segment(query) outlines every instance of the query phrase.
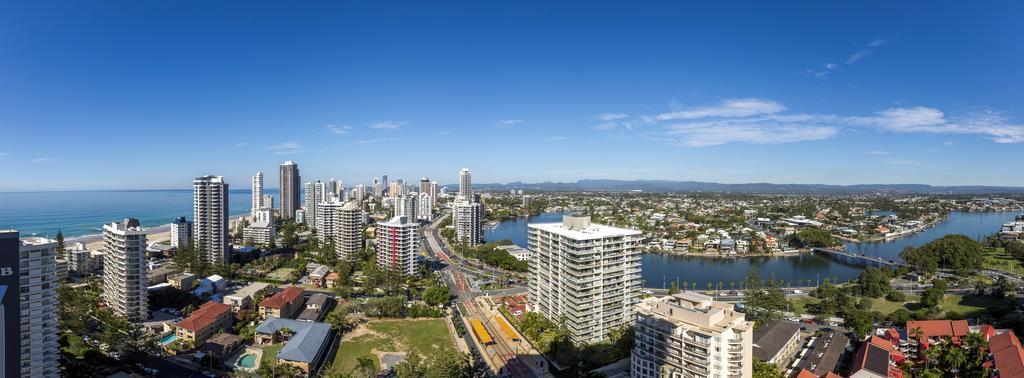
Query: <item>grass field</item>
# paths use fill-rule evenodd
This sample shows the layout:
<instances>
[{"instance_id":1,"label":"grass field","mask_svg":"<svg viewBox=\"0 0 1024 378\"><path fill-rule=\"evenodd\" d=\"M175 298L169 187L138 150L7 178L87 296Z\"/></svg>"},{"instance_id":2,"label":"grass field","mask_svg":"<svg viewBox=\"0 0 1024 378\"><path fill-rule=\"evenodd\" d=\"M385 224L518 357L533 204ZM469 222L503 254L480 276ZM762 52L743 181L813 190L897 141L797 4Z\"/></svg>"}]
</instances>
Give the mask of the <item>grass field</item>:
<instances>
[{"instance_id":1,"label":"grass field","mask_svg":"<svg viewBox=\"0 0 1024 378\"><path fill-rule=\"evenodd\" d=\"M1003 271L1018 275L1024 275L1024 265L1018 260L1005 251L1003 248L986 248L985 251L983 267L990 269Z\"/></svg>"},{"instance_id":2,"label":"grass field","mask_svg":"<svg viewBox=\"0 0 1024 378\"><path fill-rule=\"evenodd\" d=\"M975 312L983 311L987 308L995 307L1002 304L1003 300L993 297L964 296L960 295L946 295L940 307L943 312L955 312L962 315L970 315ZM908 295L905 302L894 302L881 298L873 299L871 310L887 314L901 308L911 311L917 309L918 302L920 298L914 295ZM812 297L806 297L792 300L794 307L794 313L807 313L807 305L818 303L819 299ZM859 297L854 300L859 302Z\"/></svg>"},{"instance_id":3,"label":"grass field","mask_svg":"<svg viewBox=\"0 0 1024 378\"><path fill-rule=\"evenodd\" d=\"M290 277L294 269L292 268L279 268L267 274L267 278L280 281L287 281Z\"/></svg>"},{"instance_id":4,"label":"grass field","mask_svg":"<svg viewBox=\"0 0 1024 378\"><path fill-rule=\"evenodd\" d=\"M276 356L283 347L285 343L280 343L272 345L264 346L261 361L261 366L264 364L271 364L276 363Z\"/></svg>"},{"instance_id":5,"label":"grass field","mask_svg":"<svg viewBox=\"0 0 1024 378\"><path fill-rule=\"evenodd\" d=\"M353 331L351 339L343 340L333 361L331 369L346 374L352 371L357 365L357 359L362 356L371 356L379 368L379 358L372 352L404 352L415 351L426 358L435 352L454 349L444 319L399 319L397 320L375 320L363 325L364 329Z\"/></svg>"}]
</instances>

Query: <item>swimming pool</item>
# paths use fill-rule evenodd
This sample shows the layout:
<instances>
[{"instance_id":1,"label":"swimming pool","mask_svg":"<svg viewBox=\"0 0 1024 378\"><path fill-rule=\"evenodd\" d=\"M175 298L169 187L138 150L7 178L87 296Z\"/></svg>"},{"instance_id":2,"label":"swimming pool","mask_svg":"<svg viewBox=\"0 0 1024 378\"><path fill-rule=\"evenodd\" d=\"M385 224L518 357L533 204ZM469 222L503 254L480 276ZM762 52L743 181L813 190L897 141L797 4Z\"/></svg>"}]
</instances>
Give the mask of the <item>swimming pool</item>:
<instances>
[{"instance_id":1,"label":"swimming pool","mask_svg":"<svg viewBox=\"0 0 1024 378\"><path fill-rule=\"evenodd\" d=\"M256 368L256 355L251 353L247 353L239 358L237 365L246 368Z\"/></svg>"},{"instance_id":2,"label":"swimming pool","mask_svg":"<svg viewBox=\"0 0 1024 378\"><path fill-rule=\"evenodd\" d=\"M163 337L160 341L161 345L167 345L172 343L176 341L177 337L176 334L173 334L173 333Z\"/></svg>"}]
</instances>

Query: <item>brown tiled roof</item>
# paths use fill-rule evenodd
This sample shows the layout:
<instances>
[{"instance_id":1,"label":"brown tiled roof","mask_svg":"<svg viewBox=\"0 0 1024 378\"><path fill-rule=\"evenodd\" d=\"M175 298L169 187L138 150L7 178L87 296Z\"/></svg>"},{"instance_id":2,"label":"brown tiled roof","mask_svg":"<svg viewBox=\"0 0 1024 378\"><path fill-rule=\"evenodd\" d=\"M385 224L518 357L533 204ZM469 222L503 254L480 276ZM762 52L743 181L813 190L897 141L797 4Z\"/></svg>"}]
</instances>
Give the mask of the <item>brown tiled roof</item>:
<instances>
[{"instance_id":1,"label":"brown tiled roof","mask_svg":"<svg viewBox=\"0 0 1024 378\"><path fill-rule=\"evenodd\" d=\"M290 303L302 297L304 290L298 287L289 287L267 298L260 302L260 306L277 309L283 308L286 303Z\"/></svg>"},{"instance_id":2,"label":"brown tiled roof","mask_svg":"<svg viewBox=\"0 0 1024 378\"><path fill-rule=\"evenodd\" d=\"M916 330L919 328L923 337L939 337L950 336L956 338L964 336L969 333L969 327L966 320L922 320L920 321L908 321L906 326L908 337L917 337Z\"/></svg>"},{"instance_id":3,"label":"brown tiled roof","mask_svg":"<svg viewBox=\"0 0 1024 378\"><path fill-rule=\"evenodd\" d=\"M990 348L994 358L995 366L999 371L999 377L1020 377L1024 376L1024 349L1013 331L1008 331L992 337L990 343Z\"/></svg>"},{"instance_id":4,"label":"brown tiled roof","mask_svg":"<svg viewBox=\"0 0 1024 378\"><path fill-rule=\"evenodd\" d=\"M177 326L191 331L196 332L213 324L219 317L226 313L230 312L231 306L211 301L208 301L191 313L189 317L177 323Z\"/></svg>"}]
</instances>

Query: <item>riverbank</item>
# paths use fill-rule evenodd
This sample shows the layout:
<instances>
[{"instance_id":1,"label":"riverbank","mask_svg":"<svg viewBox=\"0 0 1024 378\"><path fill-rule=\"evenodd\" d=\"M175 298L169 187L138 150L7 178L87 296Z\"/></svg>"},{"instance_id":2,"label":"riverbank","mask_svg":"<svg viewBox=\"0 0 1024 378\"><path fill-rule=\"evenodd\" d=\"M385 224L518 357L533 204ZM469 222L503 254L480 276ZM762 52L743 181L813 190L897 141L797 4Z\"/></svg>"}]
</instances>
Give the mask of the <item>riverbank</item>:
<instances>
[{"instance_id":1,"label":"riverbank","mask_svg":"<svg viewBox=\"0 0 1024 378\"><path fill-rule=\"evenodd\" d=\"M812 252L809 248L805 250L793 250L784 252L770 253L750 253L725 255L718 253L699 253L685 252L681 253L677 252L660 251L654 250L644 250L645 253L661 255L694 257L707 258L722 258L726 259L749 258L772 257L777 257L798 256L802 254L808 254Z\"/></svg>"},{"instance_id":2,"label":"riverbank","mask_svg":"<svg viewBox=\"0 0 1024 378\"><path fill-rule=\"evenodd\" d=\"M914 229L896 233L887 234L883 236L878 236L866 239L860 239L847 237L840 235L833 234L833 237L847 242L856 243L874 243L890 241L897 239L914 235L918 233L924 232L949 219L948 213L941 218L932 221Z\"/></svg>"}]
</instances>

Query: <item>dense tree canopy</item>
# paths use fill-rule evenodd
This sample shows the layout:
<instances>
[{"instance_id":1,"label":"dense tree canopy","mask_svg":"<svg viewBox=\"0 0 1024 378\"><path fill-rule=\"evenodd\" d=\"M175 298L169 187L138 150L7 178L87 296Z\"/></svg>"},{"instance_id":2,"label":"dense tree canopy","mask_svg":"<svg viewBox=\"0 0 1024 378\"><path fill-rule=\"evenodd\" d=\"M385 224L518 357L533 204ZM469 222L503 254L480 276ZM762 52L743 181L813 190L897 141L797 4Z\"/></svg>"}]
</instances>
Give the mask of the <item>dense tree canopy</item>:
<instances>
[{"instance_id":1,"label":"dense tree canopy","mask_svg":"<svg viewBox=\"0 0 1024 378\"><path fill-rule=\"evenodd\" d=\"M787 240L794 246L805 248L814 247L831 247L838 244L835 238L828 231L818 228L805 228L793 234L789 235Z\"/></svg>"},{"instance_id":2,"label":"dense tree canopy","mask_svg":"<svg viewBox=\"0 0 1024 378\"><path fill-rule=\"evenodd\" d=\"M934 274L939 268L948 269L964 274L982 268L984 259L982 245L976 241L964 235L950 234L937 239L917 248L907 248L899 255L903 260L920 271L927 274Z\"/></svg>"}]
</instances>

